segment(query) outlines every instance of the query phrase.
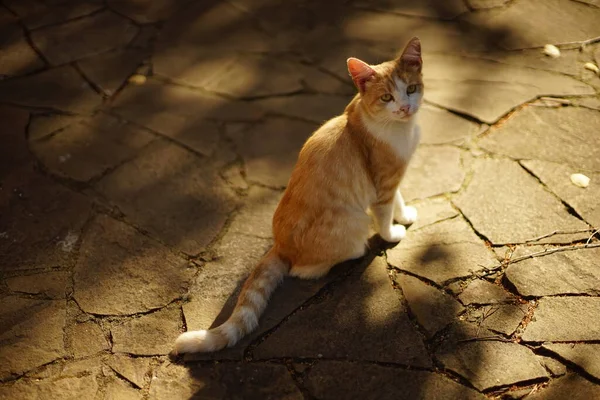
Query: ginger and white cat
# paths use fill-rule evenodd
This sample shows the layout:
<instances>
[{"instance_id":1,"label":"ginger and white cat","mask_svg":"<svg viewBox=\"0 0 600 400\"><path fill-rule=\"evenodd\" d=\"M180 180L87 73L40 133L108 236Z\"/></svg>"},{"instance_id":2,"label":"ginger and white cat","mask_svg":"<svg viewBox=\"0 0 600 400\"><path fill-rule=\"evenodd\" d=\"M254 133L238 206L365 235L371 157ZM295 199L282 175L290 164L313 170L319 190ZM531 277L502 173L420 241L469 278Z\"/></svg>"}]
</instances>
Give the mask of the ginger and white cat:
<instances>
[{"instance_id":1,"label":"ginger and white cat","mask_svg":"<svg viewBox=\"0 0 600 400\"><path fill-rule=\"evenodd\" d=\"M416 209L405 204L398 187L409 161L419 142L420 132L415 123L415 115L421 104L423 92L421 46L418 38L412 38L398 58L378 65L369 65L355 58L347 59L348 70L359 92L342 115L329 120L310 137L302 149L286 190L276 210L273 221L274 245L250 275L243 286L233 313L225 323L213 329L187 332L180 335L175 343L175 352L180 353L215 351L235 344L242 337L255 329L271 294L286 274L308 279L323 277L335 265L345 260L359 258L365 254L369 231L370 217L367 211L370 207L379 234L386 241L397 242L405 237L406 229L402 224L410 224L417 219Z\"/></svg>"}]
</instances>

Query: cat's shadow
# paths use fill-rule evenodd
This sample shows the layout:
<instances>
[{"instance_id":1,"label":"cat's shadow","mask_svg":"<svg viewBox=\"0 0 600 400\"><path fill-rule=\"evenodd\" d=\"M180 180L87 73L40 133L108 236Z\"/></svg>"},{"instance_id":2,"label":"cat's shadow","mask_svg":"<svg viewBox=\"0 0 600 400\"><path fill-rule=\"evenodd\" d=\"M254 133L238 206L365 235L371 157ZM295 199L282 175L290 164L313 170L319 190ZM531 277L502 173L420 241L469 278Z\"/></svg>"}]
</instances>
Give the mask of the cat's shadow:
<instances>
[{"instance_id":1,"label":"cat's shadow","mask_svg":"<svg viewBox=\"0 0 600 400\"><path fill-rule=\"evenodd\" d=\"M235 346L213 353L204 353L184 355L178 355L171 352L169 356L171 362L182 365L189 361L213 360L237 358L245 353L246 349L252 346L253 342L259 342L262 336L276 328L286 317L297 309L309 303L321 292L327 290L335 290L335 286L346 280L353 273L361 274L372 262L375 258L382 255L388 249L395 247L399 243L390 243L383 240L377 233L368 239L368 249L365 255L358 259L348 260L333 267L325 277L315 280L308 280L291 277L286 277L281 285L277 288L269 301L267 308L260 321L258 330L241 339ZM220 311L208 329L214 328L224 323L233 311L246 276L238 282L235 290L231 293Z\"/></svg>"}]
</instances>

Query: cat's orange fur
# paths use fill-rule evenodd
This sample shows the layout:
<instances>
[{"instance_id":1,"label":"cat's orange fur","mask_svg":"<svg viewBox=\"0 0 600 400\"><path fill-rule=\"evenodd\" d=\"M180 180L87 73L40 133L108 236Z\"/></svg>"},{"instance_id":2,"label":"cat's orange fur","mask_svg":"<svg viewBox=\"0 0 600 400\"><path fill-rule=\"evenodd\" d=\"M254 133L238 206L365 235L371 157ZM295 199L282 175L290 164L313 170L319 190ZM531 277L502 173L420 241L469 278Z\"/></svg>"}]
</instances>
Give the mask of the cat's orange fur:
<instances>
[{"instance_id":1,"label":"cat's orange fur","mask_svg":"<svg viewBox=\"0 0 600 400\"><path fill-rule=\"evenodd\" d=\"M272 292L286 274L303 278L317 278L323 276L336 264L346 260L361 257L365 252L370 220L367 209L371 209L382 237L395 242L403 237L404 227L393 224L393 219L403 223L412 222L416 216L415 210L405 206L398 188L418 139L418 131L414 124L414 116L421 102L422 88L420 44L418 38L413 38L398 59L371 67L358 59L348 59L349 71L359 91L342 115L332 119L319 128L307 141L301 151L287 188L276 210L273 221L274 245L246 280L232 315L224 324L211 330L186 332L177 339L174 350L179 353L189 352L214 351L234 344L243 336L255 328ZM394 94L393 101L387 101L386 94ZM416 87L417 95L407 94Z\"/></svg>"}]
</instances>

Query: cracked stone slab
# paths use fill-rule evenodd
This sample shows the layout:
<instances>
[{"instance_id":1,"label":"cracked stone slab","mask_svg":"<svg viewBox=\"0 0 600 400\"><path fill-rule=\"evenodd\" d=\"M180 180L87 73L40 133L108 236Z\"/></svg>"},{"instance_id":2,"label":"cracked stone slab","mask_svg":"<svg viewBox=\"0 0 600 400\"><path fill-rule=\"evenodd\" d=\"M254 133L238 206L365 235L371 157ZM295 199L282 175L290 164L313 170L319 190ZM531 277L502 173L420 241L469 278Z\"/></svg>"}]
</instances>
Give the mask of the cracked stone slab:
<instances>
[{"instance_id":1,"label":"cracked stone slab","mask_svg":"<svg viewBox=\"0 0 600 400\"><path fill-rule=\"evenodd\" d=\"M369 398L401 400L425 399L448 400L458 399L471 400L484 400L485 396L442 375L426 371L414 371L369 364L362 364L333 361L320 361L310 369L305 380L309 392L320 399L364 399L366 393Z\"/></svg>"},{"instance_id":2,"label":"cracked stone slab","mask_svg":"<svg viewBox=\"0 0 600 400\"><path fill-rule=\"evenodd\" d=\"M141 86L127 87L121 92L113 104L112 110L119 115L127 119L180 142L192 148L203 155L209 155L214 152L218 139L218 132L211 121L255 121L263 117L264 111L249 102L245 102L229 100L210 94L179 86L161 83L151 79Z\"/></svg>"},{"instance_id":3,"label":"cracked stone slab","mask_svg":"<svg viewBox=\"0 0 600 400\"><path fill-rule=\"evenodd\" d=\"M90 356L103 351L110 350L110 346L99 325L89 320L88 322L80 323L73 326L69 329L71 338L71 344L74 357L79 358Z\"/></svg>"},{"instance_id":4,"label":"cracked stone slab","mask_svg":"<svg viewBox=\"0 0 600 400\"><path fill-rule=\"evenodd\" d=\"M187 261L175 255L161 244L141 234L131 227L104 215L100 215L91 224L82 240L79 258L74 271L74 297L81 308L88 313L104 315L125 315L144 312L163 307L183 295L193 274L193 269L187 268Z\"/></svg>"},{"instance_id":5,"label":"cracked stone slab","mask_svg":"<svg viewBox=\"0 0 600 400\"><path fill-rule=\"evenodd\" d=\"M399 245L387 251L387 259L390 264L398 268L426 278L442 285L447 281L451 279L469 276L472 272L498 265L493 252L482 242L463 218L455 218L430 225L415 231L410 230L406 238L401 241Z\"/></svg>"},{"instance_id":6,"label":"cracked stone slab","mask_svg":"<svg viewBox=\"0 0 600 400\"><path fill-rule=\"evenodd\" d=\"M181 2L170 0L108 0L107 3L110 8L116 11L120 14L125 15L130 18L141 24L146 24L153 23L167 19L179 8Z\"/></svg>"},{"instance_id":7,"label":"cracked stone slab","mask_svg":"<svg viewBox=\"0 0 600 400\"><path fill-rule=\"evenodd\" d=\"M596 227L600 227L600 205L597 199L600 198L600 172L595 172L587 171L565 165L542 161L532 160L521 161L521 164L538 177L541 181L570 206L591 225ZM569 177L574 173L583 173L591 179L592 184L584 189L574 186Z\"/></svg>"},{"instance_id":8,"label":"cracked stone slab","mask_svg":"<svg viewBox=\"0 0 600 400\"><path fill-rule=\"evenodd\" d=\"M342 31L344 40L361 42L384 49L392 49L393 51L387 59L391 59L410 37L415 36L419 37L423 45L424 53L433 52L444 52L451 48L455 51L481 51L486 49L486 44L481 39L481 35L469 26L459 26L456 22L425 19L391 13L386 13L366 11L357 11L343 21ZM417 5L414 7L433 9L422 3L409 2ZM325 36L321 41L328 44L332 41ZM447 9L448 2L438 4Z\"/></svg>"},{"instance_id":9,"label":"cracked stone slab","mask_svg":"<svg viewBox=\"0 0 600 400\"><path fill-rule=\"evenodd\" d=\"M477 159L474 164L474 175L468 187L455 199L455 203L469 220L475 229L495 244L519 243L558 230L579 230L588 228L587 224L571 215L561 202L545 190L540 184L515 162L501 159ZM546 242L557 243L572 242L574 236L560 238L552 237L542 240Z\"/></svg>"},{"instance_id":10,"label":"cracked stone slab","mask_svg":"<svg viewBox=\"0 0 600 400\"><path fill-rule=\"evenodd\" d=\"M515 332L527 313L527 305L522 305L503 304L499 305L486 306L476 309L469 309L463 318L469 322L476 323L479 329L485 328L487 330L495 332L499 332L507 336L511 335Z\"/></svg>"},{"instance_id":11,"label":"cracked stone slab","mask_svg":"<svg viewBox=\"0 0 600 400\"><path fill-rule=\"evenodd\" d=\"M151 232L153 236L165 243L189 254L197 254L215 238L225 224L229 214L235 207L237 201L233 192L218 175L219 161L200 159L190 152L163 141L159 141L150 145L144 152L134 160L122 166L101 180L96 186L99 191L116 204L132 221Z\"/></svg>"},{"instance_id":12,"label":"cracked stone slab","mask_svg":"<svg viewBox=\"0 0 600 400\"><path fill-rule=\"evenodd\" d=\"M125 353L144 356L151 355L167 355L172 349L173 343L179 334L181 325L181 311L176 307L175 309L166 309L155 312L151 314L139 316L119 324L114 324L111 329L111 333L113 342L113 352L118 353Z\"/></svg>"},{"instance_id":13,"label":"cracked stone slab","mask_svg":"<svg viewBox=\"0 0 600 400\"><path fill-rule=\"evenodd\" d=\"M473 304L491 304L504 303L515 300L515 297L501 287L485 280L478 279L470 282L458 297L461 302L466 305Z\"/></svg>"},{"instance_id":14,"label":"cracked stone slab","mask_svg":"<svg viewBox=\"0 0 600 400\"><path fill-rule=\"evenodd\" d=\"M32 41L45 57L54 65L60 65L126 45L137 34L137 28L125 19L109 12L103 12L94 15L62 24L39 29L31 33Z\"/></svg>"},{"instance_id":15,"label":"cracked stone slab","mask_svg":"<svg viewBox=\"0 0 600 400\"><path fill-rule=\"evenodd\" d=\"M111 377L105 387L105 395L107 399L140 400L142 399L142 393L138 390L132 387L121 379L115 377Z\"/></svg>"},{"instance_id":16,"label":"cracked stone slab","mask_svg":"<svg viewBox=\"0 0 600 400\"><path fill-rule=\"evenodd\" d=\"M12 384L0 386L0 399L20 400L43 399L49 399L58 398L67 400L86 399L94 399L98 391L99 386L94 376L89 375L80 377L69 377L50 380L35 380L31 381L25 380L20 380Z\"/></svg>"},{"instance_id":17,"label":"cracked stone slab","mask_svg":"<svg viewBox=\"0 0 600 400\"><path fill-rule=\"evenodd\" d=\"M254 20L239 5L239 1L235 4L228 2L220 2L209 7L203 2L188 2L185 7L180 8L164 25L156 47L155 58L155 65L159 71L164 67L166 71L174 72L182 70L181 66L187 65L192 67L197 63L202 64L206 59L206 54L212 59L227 52L266 52L286 49L274 44L278 41L277 34L269 35L258 29ZM203 48L210 48L211 52L202 51ZM281 29L277 33L283 34L286 29Z\"/></svg>"},{"instance_id":18,"label":"cracked stone slab","mask_svg":"<svg viewBox=\"0 0 600 400\"><path fill-rule=\"evenodd\" d=\"M322 93L353 93L353 89L346 84L314 68L279 57L275 59L269 55L235 54L228 54L216 55L212 52L203 55L196 49L187 62L182 61L182 51L178 51L173 57L158 58L155 63L154 72L159 75L168 77L178 82L236 98L251 98L287 95L299 92L308 86Z\"/></svg>"},{"instance_id":19,"label":"cracked stone slab","mask_svg":"<svg viewBox=\"0 0 600 400\"><path fill-rule=\"evenodd\" d=\"M244 159L247 179L251 181L274 187L283 187L287 185L289 178L298 158L298 153L307 139L314 131L316 126L306 122L281 118L271 118L266 121L255 125L251 129L233 133L229 135L233 140L238 151Z\"/></svg>"},{"instance_id":20,"label":"cracked stone slab","mask_svg":"<svg viewBox=\"0 0 600 400\"><path fill-rule=\"evenodd\" d=\"M79 67L88 78L102 90L105 95L111 96L126 82L127 78L135 72L137 68L141 65L143 60L148 56L148 52L138 49L127 49L114 52L102 54L84 59L77 63Z\"/></svg>"},{"instance_id":21,"label":"cracked stone slab","mask_svg":"<svg viewBox=\"0 0 600 400\"><path fill-rule=\"evenodd\" d=\"M515 0L503 8L493 9L483 13L476 13L468 14L464 20L490 30L509 31L499 38L499 42L507 49L513 49L541 47L549 43L558 43L584 40L600 35L600 28L597 23L600 18L600 9L592 7L574 1L548 0ZM557 30L556 26L561 26L561 30Z\"/></svg>"},{"instance_id":22,"label":"cracked stone slab","mask_svg":"<svg viewBox=\"0 0 600 400\"><path fill-rule=\"evenodd\" d=\"M414 329L400 300L388 277L385 260L377 258L367 267L366 262L357 266L350 276L327 297L320 302L297 312L255 349L254 356L260 359L276 357L325 358L342 358L352 360L361 360L398 363L408 365L428 367L431 363L420 337Z\"/></svg>"},{"instance_id":23,"label":"cracked stone slab","mask_svg":"<svg viewBox=\"0 0 600 400\"><path fill-rule=\"evenodd\" d=\"M26 165L33 162L28 147L26 137L26 130L30 116L27 111L12 107L0 106L0 119L3 123L2 129L0 129L0 181L6 175L10 174L21 165Z\"/></svg>"},{"instance_id":24,"label":"cracked stone slab","mask_svg":"<svg viewBox=\"0 0 600 400\"><path fill-rule=\"evenodd\" d=\"M506 269L506 277L521 295L538 297L551 295L578 294L600 295L600 273L598 260L600 260L600 248L593 248L561 252L541 257L527 259L511 265Z\"/></svg>"},{"instance_id":25,"label":"cracked stone slab","mask_svg":"<svg viewBox=\"0 0 600 400\"><path fill-rule=\"evenodd\" d=\"M151 399L162 400L193 398L212 398L216 399L235 398L249 398L299 400L304 397L294 382L285 366L267 363L231 363L217 364L213 366L182 366L166 362L158 368L152 380L149 393Z\"/></svg>"},{"instance_id":26,"label":"cracked stone slab","mask_svg":"<svg viewBox=\"0 0 600 400\"><path fill-rule=\"evenodd\" d=\"M567 367L559 361L551 357L540 356L541 362L546 369L550 371L551 375L554 377L565 375L567 372Z\"/></svg>"},{"instance_id":27,"label":"cracked stone slab","mask_svg":"<svg viewBox=\"0 0 600 400\"><path fill-rule=\"evenodd\" d=\"M493 8L500 7L501 7L508 3L511 0L467 0L469 7L476 10Z\"/></svg>"},{"instance_id":28,"label":"cracked stone slab","mask_svg":"<svg viewBox=\"0 0 600 400\"><path fill-rule=\"evenodd\" d=\"M462 316L454 320L441 337L444 342L444 346L455 346L463 342L467 342L479 340L483 338L489 338L493 337L497 338L501 338L498 334L487 329L477 322L476 323L468 321Z\"/></svg>"},{"instance_id":29,"label":"cracked stone slab","mask_svg":"<svg viewBox=\"0 0 600 400\"><path fill-rule=\"evenodd\" d=\"M463 144L478 133L480 126L476 123L461 117L446 110L423 103L418 113L418 123L421 129L421 144Z\"/></svg>"},{"instance_id":30,"label":"cracked stone slab","mask_svg":"<svg viewBox=\"0 0 600 400\"><path fill-rule=\"evenodd\" d=\"M71 0L67 1L61 1L59 4L53 5L48 4L44 5L39 1L32 7L32 1L26 1L14 8L10 6L20 1L18 0L11 0L7 6L24 18L22 18L22 22L28 29L32 30L49 25L59 24L63 22L83 17L98 11L102 8L102 1L98 0L87 0L83 2Z\"/></svg>"},{"instance_id":31,"label":"cracked stone slab","mask_svg":"<svg viewBox=\"0 0 600 400\"><path fill-rule=\"evenodd\" d=\"M51 272L44 272L32 275L19 276L5 279L6 284L11 291L30 294L41 295L53 299L61 299L66 298L66 294L67 288L70 284L70 273L67 271L53 271Z\"/></svg>"},{"instance_id":32,"label":"cracked stone slab","mask_svg":"<svg viewBox=\"0 0 600 400\"><path fill-rule=\"evenodd\" d=\"M408 0L395 1L393 0L386 0L366 1L362 0L352 4L357 7L375 10L387 13L439 19L446 19L450 20L468 11L463 1L457 0L453 0L441 2L435 1L415 2Z\"/></svg>"},{"instance_id":33,"label":"cracked stone slab","mask_svg":"<svg viewBox=\"0 0 600 400\"><path fill-rule=\"evenodd\" d=\"M74 251L78 244L82 229L91 211L91 201L87 198L47 179L31 170L29 166L17 170L3 181L0 193L0 231L3 235L0 239L0 254L2 254L2 271L8 271L57 267L68 267L74 264Z\"/></svg>"},{"instance_id":34,"label":"cracked stone slab","mask_svg":"<svg viewBox=\"0 0 600 400\"><path fill-rule=\"evenodd\" d=\"M548 297L540 299L532 320L527 326L522 338L525 341L579 341L600 340L600 321L597 317L600 312L600 297L580 297L570 296L568 297Z\"/></svg>"},{"instance_id":35,"label":"cracked stone slab","mask_svg":"<svg viewBox=\"0 0 600 400\"><path fill-rule=\"evenodd\" d=\"M256 186L249 187L247 195L243 200L245 204L238 214L237 213L229 226L229 232L255 236L263 238L272 238L272 219L277 206L282 196L282 192Z\"/></svg>"},{"instance_id":36,"label":"cracked stone slab","mask_svg":"<svg viewBox=\"0 0 600 400\"><path fill-rule=\"evenodd\" d=\"M22 28L12 18L8 17L4 18L4 13L0 13L0 35L3 41L0 51L0 79L26 74L44 67L44 63L26 40Z\"/></svg>"},{"instance_id":37,"label":"cracked stone slab","mask_svg":"<svg viewBox=\"0 0 600 400\"><path fill-rule=\"evenodd\" d=\"M84 118L77 116L57 114L33 114L31 116L29 124L27 128L27 137L30 141L34 141L46 138L46 137L80 121Z\"/></svg>"},{"instance_id":38,"label":"cracked stone slab","mask_svg":"<svg viewBox=\"0 0 600 400\"><path fill-rule=\"evenodd\" d=\"M577 365L595 378L600 379L600 344L576 343L545 343L542 347Z\"/></svg>"},{"instance_id":39,"label":"cracked stone slab","mask_svg":"<svg viewBox=\"0 0 600 400\"><path fill-rule=\"evenodd\" d=\"M3 344L2 352L0 352L0 379L5 379L15 375L23 373L67 355L64 346L63 334L66 318L65 301L43 301L9 296L2 298L0 309L0 322L4 328L0 334L0 340Z\"/></svg>"},{"instance_id":40,"label":"cracked stone slab","mask_svg":"<svg viewBox=\"0 0 600 400\"><path fill-rule=\"evenodd\" d=\"M413 315L415 316L420 325L424 327L429 337L433 337L437 332L445 327L452 322L459 313L463 311L462 305L451 296L434 287L429 285L414 277L407 275L398 275L395 280L399 283L403 294Z\"/></svg>"},{"instance_id":41,"label":"cracked stone slab","mask_svg":"<svg viewBox=\"0 0 600 400\"><path fill-rule=\"evenodd\" d=\"M419 146L414 154L403 179L400 186L405 201L411 201L415 199L422 199L449 192L455 192L459 190L465 177L465 172L461 165L461 151L453 146Z\"/></svg>"},{"instance_id":42,"label":"cracked stone slab","mask_svg":"<svg viewBox=\"0 0 600 400\"><path fill-rule=\"evenodd\" d=\"M430 199L411 204L416 207L418 212L418 219L410 226L410 230L412 231L420 229L432 224L445 220L453 218L459 215L458 211L454 208L448 200L441 198L436 198Z\"/></svg>"},{"instance_id":43,"label":"cracked stone slab","mask_svg":"<svg viewBox=\"0 0 600 400\"><path fill-rule=\"evenodd\" d=\"M72 113L88 113L101 104L102 100L82 77L70 66L62 66L32 75L0 82L0 101L22 106L66 111Z\"/></svg>"},{"instance_id":44,"label":"cracked stone slab","mask_svg":"<svg viewBox=\"0 0 600 400\"><path fill-rule=\"evenodd\" d=\"M271 113L283 115L301 119L309 120L317 124L321 124L330 119L343 113L346 107L353 98L350 96L341 96L318 94L299 94L291 96L275 97L258 100L254 102L255 104Z\"/></svg>"},{"instance_id":45,"label":"cracked stone slab","mask_svg":"<svg viewBox=\"0 0 600 400\"><path fill-rule=\"evenodd\" d=\"M594 383L574 373L570 373L563 377L551 381L549 385L543 389L527 397L527 400L560 400L564 399L577 400L586 400L600 397L600 385Z\"/></svg>"},{"instance_id":46,"label":"cracked stone slab","mask_svg":"<svg viewBox=\"0 0 600 400\"><path fill-rule=\"evenodd\" d=\"M143 147L156 138L154 135L130 124L125 123L109 115L100 114L90 119L67 127L60 132L45 140L31 143L31 149L41 163L50 171L59 176L82 182L86 182L101 175L108 170L131 158Z\"/></svg>"},{"instance_id":47,"label":"cracked stone slab","mask_svg":"<svg viewBox=\"0 0 600 400\"><path fill-rule=\"evenodd\" d=\"M600 172L600 147L589 145L595 141L597 132L600 128L600 111L593 110L582 107L565 107L557 108L535 107L527 107L518 112L497 128L492 128L488 134L479 142L480 146L491 152L508 156L512 158L540 160L574 166L581 169Z\"/></svg>"},{"instance_id":48,"label":"cracked stone slab","mask_svg":"<svg viewBox=\"0 0 600 400\"><path fill-rule=\"evenodd\" d=\"M119 375L123 377L139 388L143 388L149 379L150 367L151 360L148 358L142 358L140 357L132 358L126 355L117 355L112 356L106 363Z\"/></svg>"},{"instance_id":49,"label":"cracked stone slab","mask_svg":"<svg viewBox=\"0 0 600 400\"><path fill-rule=\"evenodd\" d=\"M423 73L426 89L424 93L425 99L437 105L472 116L486 123L493 123L516 107L539 96L546 95L560 96L593 94L593 88L571 77L525 67L503 64L489 60L448 55L432 54L424 52Z\"/></svg>"},{"instance_id":50,"label":"cracked stone slab","mask_svg":"<svg viewBox=\"0 0 600 400\"><path fill-rule=\"evenodd\" d=\"M461 343L443 348L436 355L445 367L464 377L479 390L483 390L512 385L520 382L549 377L547 373L538 360L537 356L526 347L518 344L495 341L473 341Z\"/></svg>"},{"instance_id":51,"label":"cracked stone slab","mask_svg":"<svg viewBox=\"0 0 600 400\"><path fill-rule=\"evenodd\" d=\"M469 55L474 57L496 61L500 63L546 71L569 75L582 80L584 72L584 64L589 61L591 56L587 52L576 49L561 49L561 54L559 58L548 57L540 47L535 49L528 49L513 51L485 52Z\"/></svg>"}]
</instances>

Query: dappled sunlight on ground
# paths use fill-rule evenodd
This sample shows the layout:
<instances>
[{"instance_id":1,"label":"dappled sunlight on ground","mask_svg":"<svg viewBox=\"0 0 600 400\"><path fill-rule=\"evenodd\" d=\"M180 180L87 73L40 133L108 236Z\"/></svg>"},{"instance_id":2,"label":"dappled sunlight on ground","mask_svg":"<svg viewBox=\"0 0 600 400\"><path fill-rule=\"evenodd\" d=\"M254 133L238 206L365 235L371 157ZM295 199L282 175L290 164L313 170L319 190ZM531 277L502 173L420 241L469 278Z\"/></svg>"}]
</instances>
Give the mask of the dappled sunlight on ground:
<instances>
[{"instance_id":1,"label":"dappled sunlight on ground","mask_svg":"<svg viewBox=\"0 0 600 400\"><path fill-rule=\"evenodd\" d=\"M0 339L0 399L81 398L168 399L205 398L383 398L404 399L563 398L600 398L599 255L599 185L600 78L583 64L600 62L600 43L580 44L600 35L600 8L595 1L547 0L372 0L308 0L148 1L1 0L0 5ZM324 279L308 281L289 278L277 289L257 330L234 347L217 353L169 357L173 342L180 332L217 326L229 316L243 280L272 243L271 218L304 141L324 121L341 113L356 92L346 70L346 59L353 55L373 64L392 58L411 36L420 36L424 54L425 103L421 110L422 141L402 186L404 196L419 210L419 218L399 245L384 244L375 235L365 258L340 264ZM592 179L588 189L573 186L569 176L581 172ZM541 52L545 43L559 44L561 57L552 59Z\"/></svg>"}]
</instances>

